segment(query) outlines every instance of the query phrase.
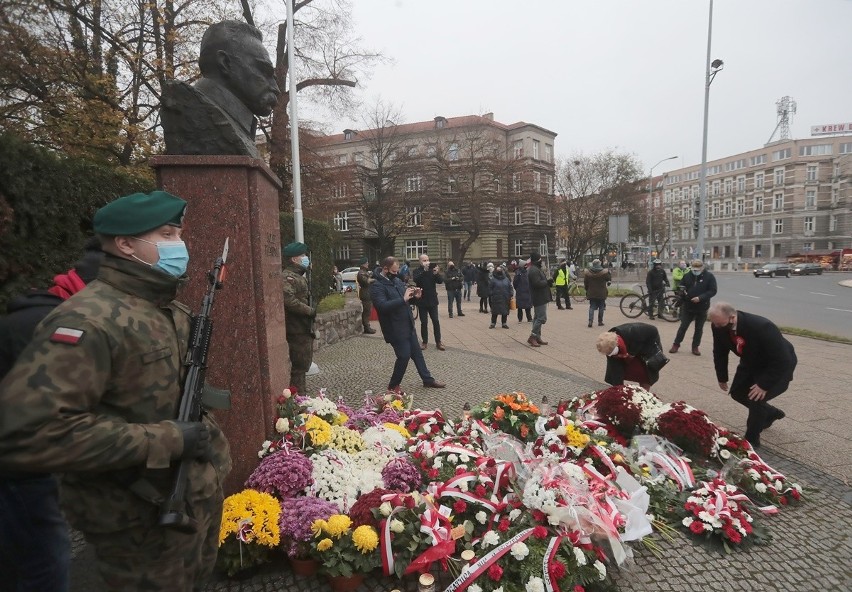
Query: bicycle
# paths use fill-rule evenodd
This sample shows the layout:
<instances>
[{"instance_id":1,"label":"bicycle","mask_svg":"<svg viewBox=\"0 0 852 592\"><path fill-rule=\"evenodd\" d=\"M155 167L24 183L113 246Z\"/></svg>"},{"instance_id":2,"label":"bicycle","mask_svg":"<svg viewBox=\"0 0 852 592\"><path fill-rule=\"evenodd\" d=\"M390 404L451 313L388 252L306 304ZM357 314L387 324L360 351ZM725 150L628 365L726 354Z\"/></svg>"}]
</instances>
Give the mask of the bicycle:
<instances>
[{"instance_id":1,"label":"bicycle","mask_svg":"<svg viewBox=\"0 0 852 592\"><path fill-rule=\"evenodd\" d=\"M577 280L572 280L568 285L568 293L573 302L578 303L584 303L587 299L584 286L580 285Z\"/></svg>"},{"instance_id":2,"label":"bicycle","mask_svg":"<svg viewBox=\"0 0 852 592\"><path fill-rule=\"evenodd\" d=\"M640 294L633 293L623 296L619 306L622 313L629 318L637 318L644 314L649 314L649 294L646 293L644 287L639 285ZM662 308L657 311L659 317L668 322L675 322L679 320L680 314L681 299L674 293L669 293L664 296Z\"/></svg>"}]
</instances>

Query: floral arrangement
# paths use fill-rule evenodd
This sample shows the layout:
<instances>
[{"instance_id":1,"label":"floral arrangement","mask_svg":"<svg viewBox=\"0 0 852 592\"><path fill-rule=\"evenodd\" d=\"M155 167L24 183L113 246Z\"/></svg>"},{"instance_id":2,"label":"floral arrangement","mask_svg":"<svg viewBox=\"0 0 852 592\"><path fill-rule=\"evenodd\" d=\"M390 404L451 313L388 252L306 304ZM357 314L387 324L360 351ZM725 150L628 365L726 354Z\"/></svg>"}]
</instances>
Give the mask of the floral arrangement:
<instances>
[{"instance_id":1,"label":"floral arrangement","mask_svg":"<svg viewBox=\"0 0 852 592\"><path fill-rule=\"evenodd\" d=\"M405 429L397 424L388 423L383 425L370 426L361 433L366 448L379 448L380 450L401 451L406 448L408 439L408 433L406 429L405 435L397 429L385 426L396 426L396 428Z\"/></svg>"},{"instance_id":2,"label":"floral arrangement","mask_svg":"<svg viewBox=\"0 0 852 592\"><path fill-rule=\"evenodd\" d=\"M310 441L311 446L318 449L326 446L330 443L332 436L332 427L327 421L316 415L308 415L304 425L304 429Z\"/></svg>"},{"instance_id":3,"label":"floral arrangement","mask_svg":"<svg viewBox=\"0 0 852 592\"><path fill-rule=\"evenodd\" d=\"M719 478L710 481L702 482L698 488L684 493L685 499L681 512L683 516L680 524L694 535L719 540L727 551L731 550L729 545L741 545L747 542L763 543L763 533L759 531L755 533L752 516L743 505L748 503L748 498L733 485L729 484Z\"/></svg>"},{"instance_id":4,"label":"floral arrangement","mask_svg":"<svg viewBox=\"0 0 852 592\"><path fill-rule=\"evenodd\" d=\"M280 534L278 520L281 509L279 501L270 495L249 489L225 498L219 536L219 552L216 564L231 577L240 571L267 562L270 549L276 547L280 541Z\"/></svg>"},{"instance_id":5,"label":"floral arrangement","mask_svg":"<svg viewBox=\"0 0 852 592\"><path fill-rule=\"evenodd\" d=\"M280 499L293 497L312 484L312 476L313 464L310 459L297 449L293 451L281 451L264 457L257 468L253 471L246 482L245 487L271 494Z\"/></svg>"},{"instance_id":6,"label":"floral arrangement","mask_svg":"<svg viewBox=\"0 0 852 592\"><path fill-rule=\"evenodd\" d=\"M317 520L313 524L316 551L322 562L321 572L331 576L351 576L357 573L368 573L380 565L380 560L377 550L379 543L378 532L372 526L362 525L354 528L351 520L348 515L336 514L325 520Z\"/></svg>"},{"instance_id":7,"label":"floral arrangement","mask_svg":"<svg viewBox=\"0 0 852 592\"><path fill-rule=\"evenodd\" d=\"M352 458L348 454L328 449L315 453L311 458L313 462L313 484L305 491L310 495L335 503L340 511L345 511L358 498L358 479L353 470Z\"/></svg>"},{"instance_id":8,"label":"floral arrangement","mask_svg":"<svg viewBox=\"0 0 852 592\"><path fill-rule=\"evenodd\" d=\"M542 435L535 440L531 448L532 454L536 457L541 457L557 461L561 461L570 458L578 458L583 452L585 448L591 441L591 436L580 429L570 420L557 421L558 425L551 429L545 428ZM546 422L544 426L551 425L555 422Z\"/></svg>"},{"instance_id":9,"label":"floral arrangement","mask_svg":"<svg viewBox=\"0 0 852 592\"><path fill-rule=\"evenodd\" d=\"M378 528L379 522L376 517L374 510L380 508L383 501L384 496L393 494L393 492L382 488L375 488L372 491L362 494L350 509L349 514L354 526L369 525Z\"/></svg>"},{"instance_id":10,"label":"floral arrangement","mask_svg":"<svg viewBox=\"0 0 852 592\"><path fill-rule=\"evenodd\" d=\"M447 425L442 413L440 410L412 410L406 414L403 420L403 425L411 437L422 440L429 440L443 432Z\"/></svg>"},{"instance_id":11,"label":"floral arrangement","mask_svg":"<svg viewBox=\"0 0 852 592\"><path fill-rule=\"evenodd\" d=\"M365 448L365 442L358 431L339 425L334 425L331 429L331 437L328 444L330 448L349 453L355 453L359 452Z\"/></svg>"},{"instance_id":12,"label":"floral arrangement","mask_svg":"<svg viewBox=\"0 0 852 592\"><path fill-rule=\"evenodd\" d=\"M313 532L311 527L316 520L326 520L339 511L336 504L316 497L306 496L286 499L281 502L281 511L278 523L285 550L289 557L302 559L307 558L312 550Z\"/></svg>"},{"instance_id":13,"label":"floral arrangement","mask_svg":"<svg viewBox=\"0 0 852 592\"><path fill-rule=\"evenodd\" d=\"M734 481L748 494L750 498L758 502L785 506L792 503L799 503L802 498L802 487L797 483L791 482L785 476L768 465L752 450L748 453L747 457L739 461L738 468L742 475L732 475Z\"/></svg>"},{"instance_id":14,"label":"floral arrangement","mask_svg":"<svg viewBox=\"0 0 852 592\"><path fill-rule=\"evenodd\" d=\"M390 409L399 413L410 409L413 401L413 397L401 391L396 391L390 390L385 393L366 396L365 407L371 407L377 413L381 413L387 409Z\"/></svg>"},{"instance_id":15,"label":"floral arrangement","mask_svg":"<svg viewBox=\"0 0 852 592\"><path fill-rule=\"evenodd\" d=\"M481 420L492 429L516 436L522 441L526 442L534 439L535 435L533 428L539 413L538 407L532 403L524 393L514 392L506 394L500 394L487 403L473 410L471 416Z\"/></svg>"},{"instance_id":16,"label":"floral arrangement","mask_svg":"<svg viewBox=\"0 0 852 592\"><path fill-rule=\"evenodd\" d=\"M717 435L717 429L705 412L698 410L682 402L672 403L668 410L658 415L656 433L666 438L684 450L699 455L704 458L710 458Z\"/></svg>"},{"instance_id":17,"label":"floral arrangement","mask_svg":"<svg viewBox=\"0 0 852 592\"><path fill-rule=\"evenodd\" d=\"M418 490L422 483L421 473L413 463L406 457L400 457L390 461L382 471L382 478L387 489L405 493Z\"/></svg>"}]
</instances>

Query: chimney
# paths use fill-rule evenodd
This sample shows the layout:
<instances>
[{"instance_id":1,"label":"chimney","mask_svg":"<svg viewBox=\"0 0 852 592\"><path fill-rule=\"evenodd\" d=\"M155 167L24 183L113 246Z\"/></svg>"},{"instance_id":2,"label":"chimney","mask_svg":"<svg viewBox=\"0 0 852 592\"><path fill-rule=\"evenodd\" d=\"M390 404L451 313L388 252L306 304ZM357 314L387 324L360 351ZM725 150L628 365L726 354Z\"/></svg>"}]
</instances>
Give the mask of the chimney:
<instances>
[{"instance_id":1,"label":"chimney","mask_svg":"<svg viewBox=\"0 0 852 592\"><path fill-rule=\"evenodd\" d=\"M494 116L493 112L489 112L482 115L483 118L487 120L492 121L494 120Z\"/></svg>"}]
</instances>

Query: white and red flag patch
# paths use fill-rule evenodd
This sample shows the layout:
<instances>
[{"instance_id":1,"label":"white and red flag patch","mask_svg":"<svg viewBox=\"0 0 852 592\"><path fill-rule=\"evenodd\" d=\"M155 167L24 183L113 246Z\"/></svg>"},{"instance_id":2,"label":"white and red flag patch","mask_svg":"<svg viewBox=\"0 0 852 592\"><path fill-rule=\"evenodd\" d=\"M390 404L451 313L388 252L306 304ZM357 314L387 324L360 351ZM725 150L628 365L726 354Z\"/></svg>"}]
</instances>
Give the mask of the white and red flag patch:
<instances>
[{"instance_id":1,"label":"white and red flag patch","mask_svg":"<svg viewBox=\"0 0 852 592\"><path fill-rule=\"evenodd\" d=\"M74 345L78 344L82 339L86 331L63 327L58 327L49 339L53 342Z\"/></svg>"}]
</instances>

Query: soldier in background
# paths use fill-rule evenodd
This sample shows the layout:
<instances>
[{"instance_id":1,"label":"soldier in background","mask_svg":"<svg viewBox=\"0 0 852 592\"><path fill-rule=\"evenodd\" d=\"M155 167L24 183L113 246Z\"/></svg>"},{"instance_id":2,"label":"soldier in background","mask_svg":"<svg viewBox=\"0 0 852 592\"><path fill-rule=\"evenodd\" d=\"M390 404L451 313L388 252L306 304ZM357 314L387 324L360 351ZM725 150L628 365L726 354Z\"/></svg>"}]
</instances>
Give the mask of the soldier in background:
<instances>
[{"instance_id":1,"label":"soldier in background","mask_svg":"<svg viewBox=\"0 0 852 592\"><path fill-rule=\"evenodd\" d=\"M105 256L97 279L46 317L0 387L0 471L62 472L62 506L70 525L81 531L94 549L98 568L108 590L190 591L211 574L216 559L223 498L221 484L231 467L228 443L209 414L200 422L174 422L185 376L183 361L190 341L191 310L174 300L190 259L184 243L179 239L186 202L163 191L122 197L99 209L93 220ZM172 490L174 462L189 460L186 497L188 513L197 521L198 529L192 534L158 526L159 506Z\"/></svg>"},{"instance_id":2,"label":"soldier in background","mask_svg":"<svg viewBox=\"0 0 852 592\"><path fill-rule=\"evenodd\" d=\"M312 363L314 335L312 327L312 322L316 315L316 309L310 305L310 293L305 274L310 265L307 244L294 242L285 246L283 253L285 258L285 266L283 272L283 292L286 317L286 336L288 344L291 366L290 385L296 388L297 392L302 395L306 395L306 374Z\"/></svg>"},{"instance_id":3,"label":"soldier in background","mask_svg":"<svg viewBox=\"0 0 852 592\"><path fill-rule=\"evenodd\" d=\"M375 334L376 330L371 327L370 322L370 318L372 310L372 302L369 289L369 284L375 281L369 269L368 259L364 257L359 260L360 268L356 277L356 280L359 287L359 296L362 306L362 320L363 332L366 334Z\"/></svg>"}]
</instances>

